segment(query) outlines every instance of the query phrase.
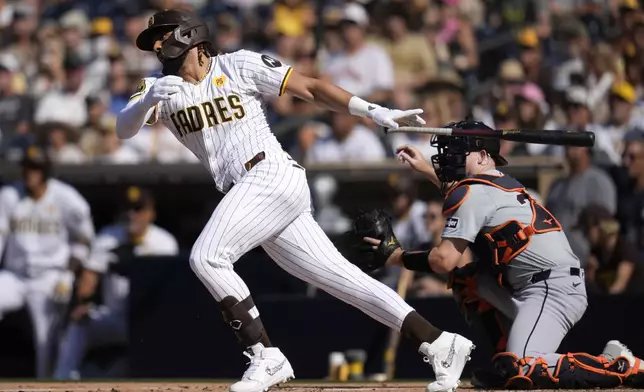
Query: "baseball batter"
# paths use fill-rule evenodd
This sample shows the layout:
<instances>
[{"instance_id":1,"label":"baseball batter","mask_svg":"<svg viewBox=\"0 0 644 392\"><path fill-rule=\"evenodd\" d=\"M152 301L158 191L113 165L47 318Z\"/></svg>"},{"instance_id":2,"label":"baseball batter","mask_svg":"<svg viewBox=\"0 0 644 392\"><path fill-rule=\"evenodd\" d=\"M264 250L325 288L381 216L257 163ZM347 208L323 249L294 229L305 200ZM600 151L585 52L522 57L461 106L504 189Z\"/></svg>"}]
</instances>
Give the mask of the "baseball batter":
<instances>
[{"instance_id":1,"label":"baseball batter","mask_svg":"<svg viewBox=\"0 0 644 392\"><path fill-rule=\"evenodd\" d=\"M289 93L330 110L371 118L379 125L394 128L400 124L423 124L418 115L423 110L391 110L365 101L329 83L306 77L272 57L245 50L223 55L214 55L207 25L192 13L179 10L167 10L151 16L147 29L137 37L137 46L142 50L155 52L163 65L162 75L144 79L128 104L118 116L117 131L121 138L132 138L145 122L160 121L188 148L196 155L211 174L218 190L225 194L193 247L190 257L191 267L219 304L223 317L233 330L251 362L241 380L230 387L232 392L259 392L294 377L292 366L281 351L271 345L247 286L233 269L234 264L244 253L260 245L280 266L293 275L330 293L413 340L434 368L437 380L427 387L432 391L454 390L473 345L470 341L458 335L440 331L423 318L391 290L365 274L342 257L315 221L311 213L310 193L304 169L283 150L267 124L264 99Z\"/></svg>"},{"instance_id":2,"label":"baseball batter","mask_svg":"<svg viewBox=\"0 0 644 392\"><path fill-rule=\"evenodd\" d=\"M74 188L58 180L49 178L50 166L47 157L35 149L29 149L23 162L23 180L0 189L0 254L4 251L4 269L0 271L0 320L4 314L27 306L34 330L34 342L36 354L36 375L40 378L49 376L52 328L60 317L71 295L74 275L70 269L70 262L72 258L82 261L89 255L89 245L94 233L89 204Z\"/></svg>"},{"instance_id":3,"label":"baseball batter","mask_svg":"<svg viewBox=\"0 0 644 392\"><path fill-rule=\"evenodd\" d=\"M556 354L562 340L583 315L587 307L587 300L583 272L556 218L528 194L518 181L498 171L497 167L506 165L507 161L499 154L500 144L498 139L438 136L432 140L439 152L431 158L433 169L416 148L401 147L399 157L417 170L428 175L441 189L446 196L443 210L446 220L441 243L430 251L408 252L382 245L377 239L366 239L387 257L386 265L399 265L419 272L452 273L453 291L462 312L470 325L483 329L492 342L497 352L493 360L498 373L494 379L488 379L486 387L542 388L613 387L621 385L632 373L631 368L639 364L623 345L613 343L609 350L613 355L595 356L583 353ZM461 256L469 246L477 261L461 269L456 268ZM464 121L448 125L453 128L468 129L490 128L481 122Z\"/></svg>"},{"instance_id":4,"label":"baseball batter","mask_svg":"<svg viewBox=\"0 0 644 392\"><path fill-rule=\"evenodd\" d=\"M154 197L150 191L136 187L130 187L127 192L125 207L126 213L126 221L103 228L98 234L92 246L91 255L83 265L84 269L78 284L79 288L83 286L89 299L98 287L97 281L101 280L102 305L97 306L92 303L80 303L71 311L71 321L61 340L54 375L54 379L78 379L82 377L80 370L83 359L88 349L111 344L128 344L128 313L129 279L119 266L122 258L152 256L176 256L179 250L177 242L173 235L153 223L156 214Z\"/></svg>"}]
</instances>

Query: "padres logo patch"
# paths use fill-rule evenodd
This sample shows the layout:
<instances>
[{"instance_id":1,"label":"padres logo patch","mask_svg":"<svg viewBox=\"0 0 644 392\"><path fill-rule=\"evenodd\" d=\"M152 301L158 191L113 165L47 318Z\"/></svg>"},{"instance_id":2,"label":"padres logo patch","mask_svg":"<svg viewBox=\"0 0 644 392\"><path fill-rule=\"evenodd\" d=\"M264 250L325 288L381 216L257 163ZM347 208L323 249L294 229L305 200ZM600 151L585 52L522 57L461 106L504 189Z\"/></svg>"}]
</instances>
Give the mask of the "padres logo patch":
<instances>
[{"instance_id":1,"label":"padres logo patch","mask_svg":"<svg viewBox=\"0 0 644 392\"><path fill-rule=\"evenodd\" d=\"M223 87L223 86L226 82L226 76L223 75L213 78L213 83L218 87Z\"/></svg>"}]
</instances>

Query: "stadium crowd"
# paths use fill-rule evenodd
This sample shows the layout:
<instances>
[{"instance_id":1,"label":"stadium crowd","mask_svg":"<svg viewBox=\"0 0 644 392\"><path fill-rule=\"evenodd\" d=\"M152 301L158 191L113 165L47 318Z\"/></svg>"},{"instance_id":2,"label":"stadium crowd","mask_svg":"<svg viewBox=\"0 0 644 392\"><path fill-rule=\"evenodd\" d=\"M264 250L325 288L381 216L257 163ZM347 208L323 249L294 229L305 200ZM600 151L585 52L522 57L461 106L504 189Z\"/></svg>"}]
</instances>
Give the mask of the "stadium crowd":
<instances>
[{"instance_id":1,"label":"stadium crowd","mask_svg":"<svg viewBox=\"0 0 644 392\"><path fill-rule=\"evenodd\" d=\"M494 1L472 0L329 1L285 0L206 1L202 0L94 1L86 0L0 0L0 152L6 161L19 160L26 145L36 143L46 148L56 164L130 164L142 162L198 162L162 125L147 126L138 137L123 142L115 135L115 117L143 77L160 70L155 56L135 49L134 40L155 10L174 7L194 8L210 22L216 48L223 53L245 48L268 53L304 73L328 79L367 100L403 109L421 107L428 126L441 126L470 116L496 128L565 129L595 132L597 141L593 150L502 142L504 156L562 157L569 168L567 176L555 182L543 201L561 221L598 290L613 293L643 287L644 273L639 261L644 253L644 13L639 0L512 0ZM381 135L372 122L346 115L328 114L300 100L286 96L269 103L270 121L285 149L304 164L325 163L374 162L392 158L397 146L413 143L428 157L434 153L429 136ZM418 201L413 185L400 184L392 207L403 242L412 247L435 241L440 232L439 202ZM332 210L327 218L337 230L342 228Z\"/></svg>"}]
</instances>

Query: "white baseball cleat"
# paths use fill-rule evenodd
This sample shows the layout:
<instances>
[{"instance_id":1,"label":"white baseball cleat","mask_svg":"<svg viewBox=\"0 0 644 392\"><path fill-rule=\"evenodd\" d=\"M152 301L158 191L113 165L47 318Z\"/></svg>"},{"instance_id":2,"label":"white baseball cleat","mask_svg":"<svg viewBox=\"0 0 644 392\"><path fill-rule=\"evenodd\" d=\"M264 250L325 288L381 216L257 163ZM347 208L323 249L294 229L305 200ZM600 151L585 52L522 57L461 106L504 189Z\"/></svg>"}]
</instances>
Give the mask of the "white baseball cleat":
<instances>
[{"instance_id":1,"label":"white baseball cleat","mask_svg":"<svg viewBox=\"0 0 644 392\"><path fill-rule=\"evenodd\" d=\"M424 343L419 347L419 352L424 355L424 361L430 363L435 373L436 381L429 384L426 388L426 392L455 392L460 383L460 378L466 364L470 359L470 354L476 346L469 340L460 335L447 332L443 332L435 342L431 343Z\"/></svg>"},{"instance_id":2,"label":"white baseball cleat","mask_svg":"<svg viewBox=\"0 0 644 392\"><path fill-rule=\"evenodd\" d=\"M263 392L280 383L284 383L294 378L294 372L289 362L281 351L275 347L265 347L260 343L249 348L249 352L243 354L250 358L249 366L241 380L230 386L229 392Z\"/></svg>"}]
</instances>

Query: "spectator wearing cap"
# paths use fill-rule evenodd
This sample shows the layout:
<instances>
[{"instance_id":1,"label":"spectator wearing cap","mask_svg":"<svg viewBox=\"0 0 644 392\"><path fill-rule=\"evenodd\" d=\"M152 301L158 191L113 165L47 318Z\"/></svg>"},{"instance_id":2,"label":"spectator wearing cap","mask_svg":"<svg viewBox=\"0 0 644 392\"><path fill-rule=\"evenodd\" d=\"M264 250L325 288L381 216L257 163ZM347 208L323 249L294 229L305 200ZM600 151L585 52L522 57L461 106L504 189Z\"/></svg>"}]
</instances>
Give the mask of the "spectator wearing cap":
<instances>
[{"instance_id":1,"label":"spectator wearing cap","mask_svg":"<svg viewBox=\"0 0 644 392\"><path fill-rule=\"evenodd\" d=\"M512 59L507 59L501 63L493 93L498 100L504 101L514 105L515 97L521 90L522 87L526 80L525 77L525 73L522 65L518 60Z\"/></svg>"},{"instance_id":2,"label":"spectator wearing cap","mask_svg":"<svg viewBox=\"0 0 644 392\"><path fill-rule=\"evenodd\" d=\"M38 47L34 39L38 25L38 17L36 8L33 5L26 2L18 2L15 6L13 12L13 19L9 30L8 45L4 50L5 61L11 61L15 63L15 70L20 70L28 77L35 75L36 69L34 62L38 55Z\"/></svg>"},{"instance_id":3,"label":"spectator wearing cap","mask_svg":"<svg viewBox=\"0 0 644 392\"><path fill-rule=\"evenodd\" d=\"M362 163L383 161L386 157L386 152L381 142L374 132L359 122L357 117L348 114L338 113L332 113L331 127L322 125L318 129L318 136L305 154L304 160L307 164L314 163L344 163L355 162Z\"/></svg>"},{"instance_id":4,"label":"spectator wearing cap","mask_svg":"<svg viewBox=\"0 0 644 392\"><path fill-rule=\"evenodd\" d=\"M72 9L66 13L60 18L59 23L62 30L62 35L67 51L76 56L84 63L88 63L92 57L92 50L90 42L88 39L91 27L90 21L85 13L79 9Z\"/></svg>"},{"instance_id":5,"label":"spectator wearing cap","mask_svg":"<svg viewBox=\"0 0 644 392\"><path fill-rule=\"evenodd\" d=\"M81 127L87 122L87 106L86 102L87 92L84 85L85 65L81 58L72 54L67 57L64 62L65 76L65 81L62 88L53 90L48 93L40 100L35 115L35 123L40 124L47 122L62 122L74 127Z\"/></svg>"},{"instance_id":6,"label":"spectator wearing cap","mask_svg":"<svg viewBox=\"0 0 644 392\"><path fill-rule=\"evenodd\" d=\"M607 154L613 164L620 164L623 148L623 140L626 133L632 126L632 114L634 106L636 102L636 94L635 90L631 84L625 81L620 81L614 83L610 91L609 100L610 116L607 122L600 126L595 126L593 130L596 136L595 148L600 150Z\"/></svg>"},{"instance_id":7,"label":"spectator wearing cap","mask_svg":"<svg viewBox=\"0 0 644 392\"><path fill-rule=\"evenodd\" d=\"M619 177L618 188L619 199L617 217L620 223L622 233L626 235L626 238L634 244L639 253L640 257L644 258L644 131L640 130L634 130L626 134L625 141L625 146L622 158L622 164L626 178L623 179Z\"/></svg>"},{"instance_id":8,"label":"spectator wearing cap","mask_svg":"<svg viewBox=\"0 0 644 392\"><path fill-rule=\"evenodd\" d=\"M53 163L60 164L80 164L86 162L86 156L77 145L78 133L75 129L64 123L46 123L41 125L41 131L47 139L48 151L49 156Z\"/></svg>"},{"instance_id":9,"label":"spectator wearing cap","mask_svg":"<svg viewBox=\"0 0 644 392\"><path fill-rule=\"evenodd\" d=\"M87 65L86 78L86 82L88 85L88 91L95 94L104 89L108 82L108 75L110 67L110 57L112 57L116 49L117 41L114 32L114 27L111 19L104 17L98 17L91 21L90 40L91 58Z\"/></svg>"},{"instance_id":10,"label":"spectator wearing cap","mask_svg":"<svg viewBox=\"0 0 644 392\"><path fill-rule=\"evenodd\" d=\"M123 205L123 218L118 222L101 229L93 242L91 255L83 265L83 269L77 284L94 299L99 293L103 304L84 303L76 305L70 312L70 322L61 340L53 378L61 380L74 378L82 367L85 355L91 348L128 344L128 332L129 324L128 307L130 288L128 263L134 262L145 262L145 257L156 256L176 256L179 252L177 240L171 233L154 223L156 216L155 200L151 191L137 187L129 187ZM125 377L120 373L107 376L116 377Z\"/></svg>"},{"instance_id":11,"label":"spectator wearing cap","mask_svg":"<svg viewBox=\"0 0 644 392\"><path fill-rule=\"evenodd\" d=\"M152 16L152 12L143 14L143 13L130 14L126 16L124 26L125 37L123 42L121 42L120 49L121 56L124 60L128 74L132 74L145 76L161 70L161 65L154 52L141 51L135 46L136 38L140 32L147 28L148 19Z\"/></svg>"},{"instance_id":12,"label":"spectator wearing cap","mask_svg":"<svg viewBox=\"0 0 644 392\"><path fill-rule=\"evenodd\" d=\"M101 141L99 144L99 149L97 153L94 157L94 162L102 164L135 164L140 162L141 158L133 148L128 145L125 145L121 139L119 139L116 133L116 120L112 117L110 120L105 122L100 129L101 137Z\"/></svg>"},{"instance_id":13,"label":"spectator wearing cap","mask_svg":"<svg viewBox=\"0 0 644 392\"><path fill-rule=\"evenodd\" d=\"M644 267L641 256L630 240L620 233L620 224L607 209L601 206L592 205L585 208L581 213L579 225L589 242L591 251L588 264L586 268L586 278L590 291L608 294L637 293L644 293Z\"/></svg>"},{"instance_id":14,"label":"spectator wearing cap","mask_svg":"<svg viewBox=\"0 0 644 392\"><path fill-rule=\"evenodd\" d=\"M519 47L519 59L525 71L526 80L536 84L543 90L546 97L552 96L553 76L551 69L545 62L543 55L543 51L537 29L530 27L520 31L517 38L517 43Z\"/></svg>"},{"instance_id":15,"label":"spectator wearing cap","mask_svg":"<svg viewBox=\"0 0 644 392\"><path fill-rule=\"evenodd\" d=\"M33 98L25 94L15 91L15 73L6 66L0 63L0 135L2 136L0 154L14 142L16 138L23 138L27 137L31 127L35 104Z\"/></svg>"},{"instance_id":16,"label":"spectator wearing cap","mask_svg":"<svg viewBox=\"0 0 644 392\"><path fill-rule=\"evenodd\" d=\"M341 23L341 29L345 44L344 51L328 58L322 66L322 73L328 77L332 82L350 92L371 102L384 104L390 100L392 91L394 87L394 72L391 60L386 51L376 44L366 42L366 30L369 24L369 17L363 6L357 3L347 3L344 8Z\"/></svg>"},{"instance_id":17,"label":"spectator wearing cap","mask_svg":"<svg viewBox=\"0 0 644 392\"><path fill-rule=\"evenodd\" d=\"M617 19L619 27L626 33L631 33L635 26L638 14L640 10L640 4L638 0L623 0L616 2L619 4L617 10Z\"/></svg>"},{"instance_id":18,"label":"spectator wearing cap","mask_svg":"<svg viewBox=\"0 0 644 392\"><path fill-rule=\"evenodd\" d=\"M386 39L379 41L391 58L394 67L396 88L407 89L421 87L437 74L437 62L435 53L429 42L421 35L413 33L409 30L409 23L406 8L400 3L389 3L386 15Z\"/></svg>"},{"instance_id":19,"label":"spectator wearing cap","mask_svg":"<svg viewBox=\"0 0 644 392\"><path fill-rule=\"evenodd\" d=\"M518 124L518 117L516 108L509 103L504 101L498 101L493 108L492 117L493 121L490 123L494 129L519 129ZM500 154L503 156L524 156L528 155L526 144L507 140L501 140L500 145Z\"/></svg>"},{"instance_id":20,"label":"spectator wearing cap","mask_svg":"<svg viewBox=\"0 0 644 392\"><path fill-rule=\"evenodd\" d=\"M219 51L226 53L232 53L242 48L242 42L243 34L242 27L239 20L231 13L223 13L216 16L216 23L215 46Z\"/></svg>"},{"instance_id":21,"label":"spectator wearing cap","mask_svg":"<svg viewBox=\"0 0 644 392\"><path fill-rule=\"evenodd\" d=\"M556 129L556 125L549 117L550 108L541 89L535 83L529 82L524 84L520 92L516 98L516 102L518 117L518 129L551 130ZM543 145L533 144L525 144L525 151L530 155L539 155L544 153Z\"/></svg>"}]
</instances>

